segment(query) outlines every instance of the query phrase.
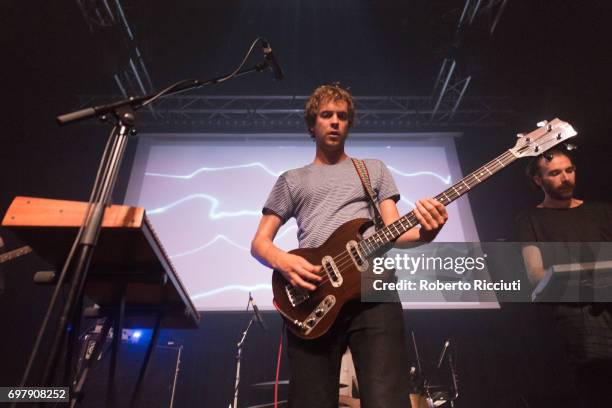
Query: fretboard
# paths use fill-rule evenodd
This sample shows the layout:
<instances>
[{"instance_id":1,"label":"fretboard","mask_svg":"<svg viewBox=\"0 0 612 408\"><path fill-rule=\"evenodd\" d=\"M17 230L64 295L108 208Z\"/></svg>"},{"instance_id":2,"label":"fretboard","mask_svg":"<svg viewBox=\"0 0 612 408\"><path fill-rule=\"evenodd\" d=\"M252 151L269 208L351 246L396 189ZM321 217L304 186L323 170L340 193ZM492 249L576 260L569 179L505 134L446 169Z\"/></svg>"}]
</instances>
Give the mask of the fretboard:
<instances>
[{"instance_id":1,"label":"fretboard","mask_svg":"<svg viewBox=\"0 0 612 408\"><path fill-rule=\"evenodd\" d=\"M435 197L439 202L446 206L460 197L514 161L517 157L509 150L469 174L458 182ZM409 212L391 224L379 230L369 237L359 242L359 250L367 257L372 255L387 247L401 235L419 223L413 211Z\"/></svg>"}]
</instances>

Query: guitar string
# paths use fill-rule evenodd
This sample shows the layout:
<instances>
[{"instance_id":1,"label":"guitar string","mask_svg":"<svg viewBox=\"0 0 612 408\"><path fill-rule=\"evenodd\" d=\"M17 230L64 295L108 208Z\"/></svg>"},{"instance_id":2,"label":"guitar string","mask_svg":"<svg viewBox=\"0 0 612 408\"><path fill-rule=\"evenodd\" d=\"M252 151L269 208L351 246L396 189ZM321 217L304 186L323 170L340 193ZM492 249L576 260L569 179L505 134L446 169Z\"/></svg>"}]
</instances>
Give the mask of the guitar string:
<instances>
[{"instance_id":1,"label":"guitar string","mask_svg":"<svg viewBox=\"0 0 612 408\"><path fill-rule=\"evenodd\" d=\"M448 191L452 199L449 199L449 204L482 182L486 180L500 170L513 162L517 158L510 149L503 153L469 174L467 176L441 194L448 198L446 191ZM337 267L339 272L345 272L345 267L354 265L351 257L347 250L332 256L332 258ZM326 275L321 281L313 283L318 287L328 282L330 275ZM462 193L458 193L455 187L462 183L465 185L467 190ZM414 211L412 211L399 219L414 217ZM399 221L397 220L385 227L387 228ZM485 177L480 179L477 174ZM477 183L472 184L476 179ZM454 194L449 192L454 190ZM409 225L413 223L409 220ZM403 228L403 222L400 223ZM365 239L373 237L373 235ZM386 234L383 234L386 239Z\"/></svg>"},{"instance_id":2,"label":"guitar string","mask_svg":"<svg viewBox=\"0 0 612 408\"><path fill-rule=\"evenodd\" d=\"M468 183L472 186L467 188L467 192L490 177L494 174L491 170L498 171L510 164L516 158L509 149L504 153L472 172L453 186L444 191L454 191L454 194L450 194L452 198L448 204L463 195L457 192L454 186L464 183L466 187ZM331 257L337 267L339 272L346 272L346 268L354 264L348 251L343 251ZM326 275L320 282L314 282L315 286L319 287L329 281L329 275ZM414 215L414 210L385 227L386 229L402 218L409 218ZM477 177L476 173L486 177L481 180ZM474 181L479 181L475 184L471 185ZM506 162L509 158L513 159ZM373 235L365 239L373 237ZM487 175L485 171L490 174ZM386 234L382 234L386 237ZM447 194L443 192L442 194Z\"/></svg>"},{"instance_id":3,"label":"guitar string","mask_svg":"<svg viewBox=\"0 0 612 408\"><path fill-rule=\"evenodd\" d=\"M502 161L506 161L508 154L513 154L509 151L508 151L471 173L454 186L464 183L468 189L467 191L470 190L481 182L489 178L494 173L490 173L488 177L484 171L490 168L496 171L498 171L512 162L512 160L506 162L506 164L500 163ZM339 272L344 272L347 266L352 267L354 263L348 251L344 251L332 257L337 267ZM463 194L458 193L453 186L447 190L455 191L454 195L450 193L448 194L453 197L452 202ZM329 280L329 274L321 281L315 283L319 286L325 283ZM414 217L413 210L411 212L401 218L410 218L410 216ZM475 175L487 176L481 180ZM473 181L478 181L478 183L472 185ZM388 225L387 228L394 224L397 220L393 223ZM471 188L467 186L467 183L471 184ZM383 233L385 239L387 234ZM409 225L412 224L409 220Z\"/></svg>"},{"instance_id":4,"label":"guitar string","mask_svg":"<svg viewBox=\"0 0 612 408\"><path fill-rule=\"evenodd\" d=\"M484 180L492 175L491 173L488 177L481 179L477 178L477 174L486 176L485 170L486 170L490 167L496 171L510 163L510 160L505 164L500 164L498 160L506 161L507 155L512 153L508 151L471 173L455 185L458 185L462 183L471 184L475 181L479 182L468 187L468 191ZM339 269L343 269L344 267L353 263L350 254L344 251L333 256L334 261ZM453 186L447 190L454 190L455 194L449 194L453 197L453 201L462 195L457 192ZM412 211L401 218L407 218L414 217L414 212ZM388 225L386 228L388 228L395 224L398 220L393 223ZM383 237L387 238L387 234L383 233ZM404 227L403 222L399 221L403 228ZM409 225L411 225L412 221L409 221ZM371 235L370 239L375 235ZM364 238L361 242L365 242ZM344 261L351 261L347 263Z\"/></svg>"},{"instance_id":5,"label":"guitar string","mask_svg":"<svg viewBox=\"0 0 612 408\"><path fill-rule=\"evenodd\" d=\"M474 171L450 188L440 194L450 201L446 205L457 199L485 180L489 178L495 174L490 170L493 169L495 173L513 162L516 158L510 149L483 166ZM333 256L332 258L336 263L339 272L344 272L344 267L348 265L344 263L347 258L351 261L347 264L352 266L352 260L348 251L342 251L342 252ZM463 182L467 189L467 190L460 194L454 187ZM317 289L330 282L329 281L329 275L328 278L316 283ZM414 217L414 211L412 211L399 219ZM452 194L449 195L453 198L451 199L446 195L446 191L452 190L456 193L456 197ZM482 180L477 177L476 174L484 175L485 176ZM471 185L475 178L478 182L477 184ZM385 227L386 228L395 224L398 220ZM400 221L401 226L404 227L403 223ZM383 234L386 239L386 235L384 232ZM466 184L468 183L472 186L471 187ZM410 220L409 225L413 223ZM510 159L505 163L506 159ZM485 171L489 174L487 175L484 171ZM397 226L395 226L396 230L397 232Z\"/></svg>"},{"instance_id":6,"label":"guitar string","mask_svg":"<svg viewBox=\"0 0 612 408\"><path fill-rule=\"evenodd\" d=\"M448 204L460 197L482 182L490 177L494 174L489 167L495 171L495 173L513 162L516 158L510 149L501 155L492 160L471 173L453 186L445 191L454 190L456 197L451 193L452 200L448 198L446 192L440 193L449 200ZM352 260L348 251L342 251L342 252L333 256L332 258L336 264L339 272L344 272L345 266L349 265L352 267ZM462 193L458 193L454 186L458 185L463 182L467 189L467 190ZM328 283L330 283L329 276L321 281L316 283L316 287L319 288ZM414 211L412 211L399 219L414 217ZM466 183L472 183L475 178L478 182L470 187ZM475 175L479 173L482 177L484 174L486 178L480 179ZM386 228L396 223L397 220L385 227ZM347 263L344 262L348 258L351 262ZM511 159L504 164L507 158ZM485 169L489 174L484 173ZM404 227L402 222L399 223ZM386 239L386 234L383 234ZM409 225L412 223L410 220Z\"/></svg>"},{"instance_id":7,"label":"guitar string","mask_svg":"<svg viewBox=\"0 0 612 408\"><path fill-rule=\"evenodd\" d=\"M481 175L485 174L484 172L488 167L493 166L493 168L497 167L496 171L510 163L510 162L504 165L499 165L498 159L505 160L507 155L512 153L508 151L503 154L487 163L471 173L459 182L455 184L455 186L467 182L471 183L475 180L481 181L475 174L480 173ZM387 228L394 224L403 218L410 218L410 216L414 214L412 210L411 212L397 220L385 227ZM455 193L450 196L455 196L452 201L461 196L461 194L456 192L456 189ZM333 256L334 260L338 256L345 253L344 251L340 253ZM448 190L454 190L454 186L447 189ZM468 190L472 188L479 183L478 183L468 188ZM339 257L338 261L342 261L343 259ZM409 225L413 223L409 221ZM367 238L373 237L374 235L371 236ZM493 174L489 174L489 178L490 176ZM386 237L386 234L382 234ZM399 222L401 223L403 227L403 223ZM350 258L350 255L347 256Z\"/></svg>"}]
</instances>

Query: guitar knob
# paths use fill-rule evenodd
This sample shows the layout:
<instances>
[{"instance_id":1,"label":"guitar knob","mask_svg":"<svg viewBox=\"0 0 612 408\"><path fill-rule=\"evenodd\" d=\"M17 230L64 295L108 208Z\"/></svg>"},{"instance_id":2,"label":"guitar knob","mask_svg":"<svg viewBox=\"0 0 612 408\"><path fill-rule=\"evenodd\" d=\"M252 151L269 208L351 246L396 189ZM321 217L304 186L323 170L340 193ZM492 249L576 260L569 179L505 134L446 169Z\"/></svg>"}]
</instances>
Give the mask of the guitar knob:
<instances>
[{"instance_id":1,"label":"guitar knob","mask_svg":"<svg viewBox=\"0 0 612 408\"><path fill-rule=\"evenodd\" d=\"M313 327L316 321L316 319L315 318L311 318L306 321L306 325L309 327Z\"/></svg>"},{"instance_id":2,"label":"guitar knob","mask_svg":"<svg viewBox=\"0 0 612 408\"><path fill-rule=\"evenodd\" d=\"M321 317L323 315L324 311L322 308L319 308L315 310L315 314L317 317Z\"/></svg>"}]
</instances>

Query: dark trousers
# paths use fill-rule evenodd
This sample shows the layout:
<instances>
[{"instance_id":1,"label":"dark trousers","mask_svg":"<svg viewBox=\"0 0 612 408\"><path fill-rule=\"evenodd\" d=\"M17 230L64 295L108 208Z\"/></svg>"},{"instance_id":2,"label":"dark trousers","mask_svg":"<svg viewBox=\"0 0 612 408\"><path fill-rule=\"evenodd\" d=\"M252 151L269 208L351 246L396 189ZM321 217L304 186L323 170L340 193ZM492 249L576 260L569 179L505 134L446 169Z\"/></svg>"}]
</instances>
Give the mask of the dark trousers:
<instances>
[{"instance_id":1,"label":"dark trousers","mask_svg":"<svg viewBox=\"0 0 612 408\"><path fill-rule=\"evenodd\" d=\"M303 340L287 331L287 339L290 370L289 408L337 408L339 396L339 378L341 359L347 347L350 347L354 362L358 381L361 407L366 408L403 408L410 407L409 397L411 386L409 379L410 368L404 329L403 314L401 303L363 303L356 301L346 305L340 313L337 320L328 333L316 340Z\"/></svg>"}]
</instances>

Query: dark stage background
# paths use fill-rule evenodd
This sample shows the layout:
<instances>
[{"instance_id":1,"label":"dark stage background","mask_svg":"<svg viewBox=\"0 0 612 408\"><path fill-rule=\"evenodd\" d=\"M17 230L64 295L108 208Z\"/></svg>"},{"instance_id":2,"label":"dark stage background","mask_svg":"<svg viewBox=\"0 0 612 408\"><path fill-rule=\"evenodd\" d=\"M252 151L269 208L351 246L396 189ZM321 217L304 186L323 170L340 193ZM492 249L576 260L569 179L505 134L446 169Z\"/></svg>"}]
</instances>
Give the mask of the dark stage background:
<instances>
[{"instance_id":1,"label":"dark stage background","mask_svg":"<svg viewBox=\"0 0 612 408\"><path fill-rule=\"evenodd\" d=\"M606 24L612 8L607 1L508 1L492 37L484 28L491 18L485 16L456 42L454 25L465 2L459 1L245 1L207 2L187 0L174 4L137 0L122 3L156 88L187 77L204 78L228 72L239 62L251 41L258 35L268 37L288 77L282 82L273 82L267 73L244 78L197 93L227 95L306 95L318 84L339 81L358 95L429 95L444 56L454 54L463 71L473 75L466 96L508 96L512 112L501 126L449 128L465 132L457 144L461 166L466 173L514 144L514 133L533 129L537 121L557 116L573 124L578 131L578 197L590 200L612 200L609 165L612 161L609 119L612 115L610 31ZM60 129L54 122L55 115L79 108L77 95L94 93L120 97L112 75L125 57L121 38L101 27L91 34L76 1L7 2L3 5L2 48L3 127L0 148L0 210L3 214L16 194L86 201L108 130L94 123ZM499 310L405 312L408 327L415 331L426 361L434 360L445 337L454 340L461 391L457 407L520 407L565 406L570 374L562 361L561 347L544 314L529 305L505 305ZM226 407L231 400L234 370L234 344L248 316L241 313L206 313L197 331L164 333L165 337L185 345L175 406ZM0 385L17 385L50 295L50 289L30 284L33 273L46 265L32 255L5 264L6 292L0 296ZM479 234L482 241L512 240L516 213L537 203L541 197L527 187L521 162L469 195ZM265 315L272 332L266 336L257 328L251 333L243 363L243 405L265 402L268 397L245 387L250 383L273 380L280 321L274 313ZM123 191L134 145L132 141L117 191ZM19 240L3 229L8 250L20 245ZM172 124L157 124L155 130L177 131ZM280 378L286 378L285 359ZM407 126L405 131L424 130ZM206 132L206 124L196 130Z\"/></svg>"}]
</instances>

